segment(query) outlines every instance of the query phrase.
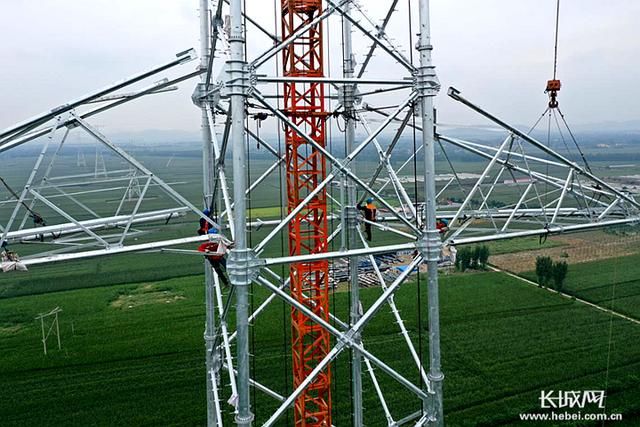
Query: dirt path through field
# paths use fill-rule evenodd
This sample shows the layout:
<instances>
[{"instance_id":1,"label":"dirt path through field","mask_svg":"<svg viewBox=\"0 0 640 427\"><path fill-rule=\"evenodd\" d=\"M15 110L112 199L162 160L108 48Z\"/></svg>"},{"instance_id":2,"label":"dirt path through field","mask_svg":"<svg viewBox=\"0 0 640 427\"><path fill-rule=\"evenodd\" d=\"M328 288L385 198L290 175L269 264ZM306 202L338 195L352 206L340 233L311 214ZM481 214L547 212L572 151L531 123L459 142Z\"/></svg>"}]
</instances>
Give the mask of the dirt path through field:
<instances>
[{"instance_id":1,"label":"dirt path through field","mask_svg":"<svg viewBox=\"0 0 640 427\"><path fill-rule=\"evenodd\" d=\"M563 246L492 256L490 262L498 268L517 273L534 270L536 257L541 256L549 256L556 260L563 260L571 264L586 262L640 253L640 235L626 236L613 235L598 232L579 235L556 236L553 240L561 242Z\"/></svg>"},{"instance_id":2,"label":"dirt path through field","mask_svg":"<svg viewBox=\"0 0 640 427\"><path fill-rule=\"evenodd\" d=\"M568 298L591 307L618 317L636 324L640 326L640 320L627 316L623 314L601 306L577 297L574 295L567 294L550 288L540 288L549 292L558 294L566 298ZM512 273L507 272L494 267L488 267L494 271L503 273L528 285L539 287L537 283Z\"/></svg>"}]
</instances>

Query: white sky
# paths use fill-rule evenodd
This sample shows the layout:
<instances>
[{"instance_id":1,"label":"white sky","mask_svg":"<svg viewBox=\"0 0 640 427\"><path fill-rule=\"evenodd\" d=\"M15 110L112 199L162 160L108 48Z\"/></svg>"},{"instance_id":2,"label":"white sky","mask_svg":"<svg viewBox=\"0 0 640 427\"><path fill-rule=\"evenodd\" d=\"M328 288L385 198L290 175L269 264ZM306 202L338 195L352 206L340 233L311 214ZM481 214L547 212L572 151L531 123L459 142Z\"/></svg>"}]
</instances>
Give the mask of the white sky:
<instances>
[{"instance_id":1,"label":"white sky","mask_svg":"<svg viewBox=\"0 0 640 427\"><path fill-rule=\"evenodd\" d=\"M176 52L199 45L198 0L0 0L2 11L0 18L0 129L76 97L171 59ZM547 79L551 79L555 0L432 0L432 37L435 63L443 90L437 101L440 120L447 123L484 123L481 119L446 97L446 88L452 85L462 90L464 95L513 123L532 124L545 107L546 97L543 92ZM640 61L640 0L562 0L561 11L559 77L563 82L560 104L571 123L637 120L640 115L640 85L636 83ZM196 132L199 127L199 111L191 104L190 97L195 82L186 82L179 92L150 97L99 117L93 122L117 131L156 129L175 129ZM401 46L408 48L407 2L411 2L415 21L418 0L401 0L387 33ZM272 0L247 0L248 13L273 30ZM394 75L401 78L401 70L379 50L367 77ZM334 19L330 25L332 70L338 77L341 58L339 19ZM389 0L360 0L377 21L384 16ZM258 33L249 29L249 59L268 44ZM361 36L355 35L355 44L361 54L366 44ZM181 67L180 72L191 71L197 64L193 62ZM275 65L266 65L264 72L273 72Z\"/></svg>"}]
</instances>

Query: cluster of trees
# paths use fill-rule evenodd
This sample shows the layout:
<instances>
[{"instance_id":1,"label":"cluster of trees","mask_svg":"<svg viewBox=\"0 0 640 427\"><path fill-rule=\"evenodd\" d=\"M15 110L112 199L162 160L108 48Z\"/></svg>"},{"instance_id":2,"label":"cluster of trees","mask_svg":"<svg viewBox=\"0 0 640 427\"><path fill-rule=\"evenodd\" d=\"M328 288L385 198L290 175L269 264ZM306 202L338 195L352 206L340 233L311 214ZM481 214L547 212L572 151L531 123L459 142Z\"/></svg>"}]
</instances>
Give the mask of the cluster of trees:
<instances>
[{"instance_id":1,"label":"cluster of trees","mask_svg":"<svg viewBox=\"0 0 640 427\"><path fill-rule=\"evenodd\" d=\"M498 200L487 200L486 203L489 208L501 208L507 205L503 202ZM479 208L483 202L478 199L471 199L469 202L469 206L472 208ZM450 197L446 200L449 202L456 203L463 203L465 199L458 197Z\"/></svg>"},{"instance_id":2,"label":"cluster of trees","mask_svg":"<svg viewBox=\"0 0 640 427\"><path fill-rule=\"evenodd\" d=\"M536 259L536 274L539 286L548 287L551 283L554 289L559 291L562 290L568 271L568 264L564 261L555 262L548 256L538 256Z\"/></svg>"},{"instance_id":3,"label":"cluster of trees","mask_svg":"<svg viewBox=\"0 0 640 427\"><path fill-rule=\"evenodd\" d=\"M456 267L459 271L463 272L469 269L486 269L490 254L489 248L485 245L480 245L473 248L467 247L463 247L458 250L456 258Z\"/></svg>"}]
</instances>

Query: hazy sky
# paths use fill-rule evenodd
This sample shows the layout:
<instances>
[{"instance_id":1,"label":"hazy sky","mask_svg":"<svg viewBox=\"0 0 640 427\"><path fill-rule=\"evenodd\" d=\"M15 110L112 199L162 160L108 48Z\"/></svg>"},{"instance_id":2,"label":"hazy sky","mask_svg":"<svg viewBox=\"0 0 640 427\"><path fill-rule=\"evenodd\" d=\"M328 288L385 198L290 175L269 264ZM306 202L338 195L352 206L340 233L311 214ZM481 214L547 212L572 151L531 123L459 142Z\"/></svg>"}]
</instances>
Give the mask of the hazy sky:
<instances>
[{"instance_id":1,"label":"hazy sky","mask_svg":"<svg viewBox=\"0 0 640 427\"><path fill-rule=\"evenodd\" d=\"M0 15L0 128L54 107L83 94L171 59L176 52L199 45L198 28L198 0L0 0L2 11ZM484 122L446 97L446 88L451 85L461 89L466 96L513 123L532 124L545 107L546 97L543 92L547 79L551 79L555 0L432 0L432 36L435 62L443 90L437 101L441 121L448 123ZM563 81L560 104L571 123L640 120L640 86L637 82L640 59L640 0L562 0L561 9L559 78ZM190 97L195 82L186 82L178 92L151 97L92 120L115 131L159 129L199 130L199 111L191 104ZM417 17L417 0L400 0L400 5L391 22L388 35L406 50L409 44L407 3L411 3L414 22ZM248 12L271 30L274 24L271 0L247 0ZM400 78L402 71L379 50L367 77L393 74ZM341 60L339 20L334 18L330 24L332 72L338 77ZM360 0L376 21L382 18L390 1ZM249 31L249 59L269 42L253 30ZM362 36L355 35L355 44L361 53L368 43ZM181 67L177 72L188 72L198 64L193 62ZM275 64L267 64L261 72L273 73Z\"/></svg>"}]
</instances>

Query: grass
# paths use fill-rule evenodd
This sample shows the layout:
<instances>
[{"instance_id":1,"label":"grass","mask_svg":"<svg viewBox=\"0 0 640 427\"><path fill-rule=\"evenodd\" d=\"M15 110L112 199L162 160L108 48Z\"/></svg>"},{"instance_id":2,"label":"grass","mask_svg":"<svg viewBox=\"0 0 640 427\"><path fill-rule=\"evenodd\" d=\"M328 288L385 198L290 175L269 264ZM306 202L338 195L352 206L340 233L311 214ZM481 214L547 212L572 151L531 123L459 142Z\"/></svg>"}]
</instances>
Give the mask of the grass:
<instances>
[{"instance_id":1,"label":"grass","mask_svg":"<svg viewBox=\"0 0 640 427\"><path fill-rule=\"evenodd\" d=\"M12 390L0 399L3 425L203 425L206 415L202 332L204 323L204 291L201 277L195 276L164 281L77 290L0 299L0 386L0 390ZM623 412L628 420L640 416L640 327L616 318L611 324L609 316L577 303L520 283L499 273L474 273L442 277L441 286L443 368L445 373L445 406L448 425L491 425L516 423L520 412L537 410L540 390L603 389L606 381L610 325L612 329L607 412ZM290 390L288 374L290 357L281 331L287 331L288 310L277 301L263 313L253 328L252 368L255 379L283 394ZM407 359L404 345L386 308L364 331L365 344L386 362L418 384L417 373ZM426 282L419 287L409 282L399 290L396 300L416 345L427 355L426 311L419 312L416 305L426 303ZM349 355L345 353L333 363L334 383L333 396L335 425L350 424ZM43 356L35 315L60 305L63 351L52 350L47 358ZM376 370L394 417L401 418L418 404L400 385ZM383 416L369 380L365 377L365 422L372 426L382 425ZM276 405L259 392L253 395L258 426ZM349 293L332 295L332 310L346 319ZM379 296L379 289L363 289L361 293L365 309ZM252 301L255 307L267 294L255 286ZM230 390L225 378L225 394Z\"/></svg>"}]
</instances>

